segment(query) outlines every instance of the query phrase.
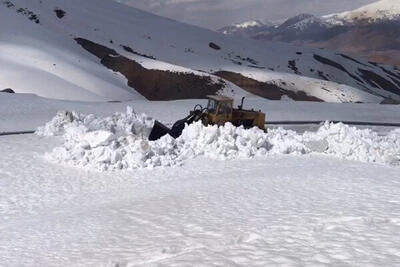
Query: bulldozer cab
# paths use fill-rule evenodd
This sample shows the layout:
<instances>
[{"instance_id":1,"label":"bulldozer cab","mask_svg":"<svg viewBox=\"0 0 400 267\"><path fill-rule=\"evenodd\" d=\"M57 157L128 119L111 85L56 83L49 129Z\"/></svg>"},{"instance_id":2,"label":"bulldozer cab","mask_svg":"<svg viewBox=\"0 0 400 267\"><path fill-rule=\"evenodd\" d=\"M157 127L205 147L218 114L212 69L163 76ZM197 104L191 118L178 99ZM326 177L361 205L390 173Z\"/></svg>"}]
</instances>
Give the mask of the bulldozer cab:
<instances>
[{"instance_id":1,"label":"bulldozer cab","mask_svg":"<svg viewBox=\"0 0 400 267\"><path fill-rule=\"evenodd\" d=\"M207 124L213 124L222 125L228 122L232 121L233 99L228 97L222 96L208 96L208 104L207 109L208 113L207 120Z\"/></svg>"}]
</instances>

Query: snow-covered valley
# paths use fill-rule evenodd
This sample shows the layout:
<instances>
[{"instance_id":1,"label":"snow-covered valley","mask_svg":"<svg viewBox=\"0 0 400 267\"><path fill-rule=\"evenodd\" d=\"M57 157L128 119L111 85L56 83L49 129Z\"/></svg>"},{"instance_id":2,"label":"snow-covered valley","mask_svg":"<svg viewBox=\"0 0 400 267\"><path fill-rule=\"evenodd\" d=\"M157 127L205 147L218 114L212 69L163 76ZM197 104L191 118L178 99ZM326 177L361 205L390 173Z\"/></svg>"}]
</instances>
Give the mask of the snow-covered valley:
<instances>
[{"instance_id":1,"label":"snow-covered valley","mask_svg":"<svg viewBox=\"0 0 400 267\"><path fill-rule=\"evenodd\" d=\"M0 0L0 196L0 266L97 266L112 267L155 266L398 266L400 262L400 107L400 70L396 67L370 62L332 51L280 43L240 39L161 17L108 0ZM173 138L172 129L161 138L149 139L154 124L166 129L187 116L194 108L201 113L200 120L184 127L181 134ZM214 94L220 105L208 108L205 96ZM256 21L238 26L244 29L257 26L260 22ZM230 119L210 121L212 115Z\"/></svg>"},{"instance_id":2,"label":"snow-covered valley","mask_svg":"<svg viewBox=\"0 0 400 267\"><path fill-rule=\"evenodd\" d=\"M340 265L355 266L396 265L400 263L400 241L397 233L400 229L400 183L398 177L398 167L388 164L366 163L319 153L257 155L251 158L234 158L222 160L201 155L188 159L175 166L104 172L51 161L45 155L63 144L63 137L42 137L35 135L0 136L0 214L1 218L0 259L5 266L225 266L259 266ZM138 112L148 113L168 124L185 116L197 101L192 100L165 102L133 101L125 103L90 103L52 100L24 94L0 94L1 131L35 129L51 119L58 110L76 110L101 116L109 116L115 112L124 112L128 104ZM398 106L369 104L340 104L273 101L252 99L244 103L262 109L273 120L336 119L367 120L395 122L400 118ZM378 136L385 137L392 129L380 129ZM291 136L282 136L278 143L284 144ZM357 149L367 144L363 140ZM395 146L389 145L396 152Z\"/></svg>"}]
</instances>

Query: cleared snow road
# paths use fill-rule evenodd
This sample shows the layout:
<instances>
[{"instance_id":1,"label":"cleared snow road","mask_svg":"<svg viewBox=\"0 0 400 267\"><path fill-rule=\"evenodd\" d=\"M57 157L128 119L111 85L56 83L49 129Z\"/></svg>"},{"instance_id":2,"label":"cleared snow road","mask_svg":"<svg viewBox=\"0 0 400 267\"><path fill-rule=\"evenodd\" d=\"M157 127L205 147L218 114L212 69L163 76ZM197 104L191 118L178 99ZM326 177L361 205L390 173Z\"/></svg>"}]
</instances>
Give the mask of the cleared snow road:
<instances>
[{"instance_id":1,"label":"cleared snow road","mask_svg":"<svg viewBox=\"0 0 400 267\"><path fill-rule=\"evenodd\" d=\"M397 168L312 156L283 156L231 161L210 161L203 158L185 162L183 166L163 169L113 173L100 173L53 165L45 161L42 155L60 142L56 139L42 139L33 135L1 137L0 148L0 261L3 266L254 266L278 265L293 266L305 265L322 266L392 266L400 264L400 181Z\"/></svg>"},{"instance_id":2,"label":"cleared snow road","mask_svg":"<svg viewBox=\"0 0 400 267\"><path fill-rule=\"evenodd\" d=\"M0 122L0 132L5 132L28 131L33 130L51 120L59 110L69 110L87 114L106 115L108 116L114 112L124 112L127 106L131 106L138 112L143 112L156 119L166 123L172 123L187 116L189 111L198 103L206 106L206 100L188 100L157 102L141 101L133 101L121 103L94 103L76 102L55 100L38 97L34 95L24 94L0 94L0 113L2 116ZM303 102L272 101L256 99L249 99L245 101L245 108L253 108L265 112L267 116L267 123L287 121L293 122L300 121L351 121L363 123L373 122L378 123L400 124L400 107L395 105L357 104L346 104Z\"/></svg>"}]
</instances>

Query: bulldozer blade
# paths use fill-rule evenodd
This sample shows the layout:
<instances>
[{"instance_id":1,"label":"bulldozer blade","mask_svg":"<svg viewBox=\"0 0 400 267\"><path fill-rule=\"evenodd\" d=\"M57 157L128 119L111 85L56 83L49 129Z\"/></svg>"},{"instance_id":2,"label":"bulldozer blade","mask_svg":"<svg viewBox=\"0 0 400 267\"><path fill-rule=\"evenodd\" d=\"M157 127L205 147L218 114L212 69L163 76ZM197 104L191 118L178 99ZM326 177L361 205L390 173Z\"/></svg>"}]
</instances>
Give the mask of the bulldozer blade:
<instances>
[{"instance_id":1,"label":"bulldozer blade","mask_svg":"<svg viewBox=\"0 0 400 267\"><path fill-rule=\"evenodd\" d=\"M179 120L176 122L174 124L171 129L170 134L172 137L177 138L181 135L186 125L189 125L196 121L200 120L201 118L202 112L196 111L192 112L186 118Z\"/></svg>"},{"instance_id":2,"label":"bulldozer blade","mask_svg":"<svg viewBox=\"0 0 400 267\"><path fill-rule=\"evenodd\" d=\"M196 112L191 112L186 118L179 120L175 122L171 129L166 126L160 122L156 120L154 124L153 128L149 136L149 140L151 141L155 141L168 134L174 138L178 138L182 133L186 125L192 124L195 121L200 120L202 115L202 111L194 111Z\"/></svg>"},{"instance_id":3,"label":"bulldozer blade","mask_svg":"<svg viewBox=\"0 0 400 267\"><path fill-rule=\"evenodd\" d=\"M152 141L153 141L157 140L166 135L171 133L171 130L166 126L160 122L156 120L153 126L153 128L149 136L149 140Z\"/></svg>"}]
</instances>

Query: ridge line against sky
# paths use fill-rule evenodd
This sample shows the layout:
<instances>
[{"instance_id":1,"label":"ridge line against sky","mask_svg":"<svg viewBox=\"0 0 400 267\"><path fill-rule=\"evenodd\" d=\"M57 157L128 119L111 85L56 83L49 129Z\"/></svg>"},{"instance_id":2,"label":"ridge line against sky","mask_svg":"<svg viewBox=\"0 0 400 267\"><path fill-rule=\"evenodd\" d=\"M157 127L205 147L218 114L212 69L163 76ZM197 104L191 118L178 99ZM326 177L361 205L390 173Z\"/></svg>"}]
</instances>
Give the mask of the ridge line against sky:
<instances>
[{"instance_id":1,"label":"ridge line against sky","mask_svg":"<svg viewBox=\"0 0 400 267\"><path fill-rule=\"evenodd\" d=\"M318 15L323 15L350 10L369 4L378 0L337 0L333 1L327 0L114 0L116 1L166 17L191 24L215 30L216 29L236 23L253 19L257 19L263 21L271 21L283 19L303 13Z\"/></svg>"}]
</instances>

